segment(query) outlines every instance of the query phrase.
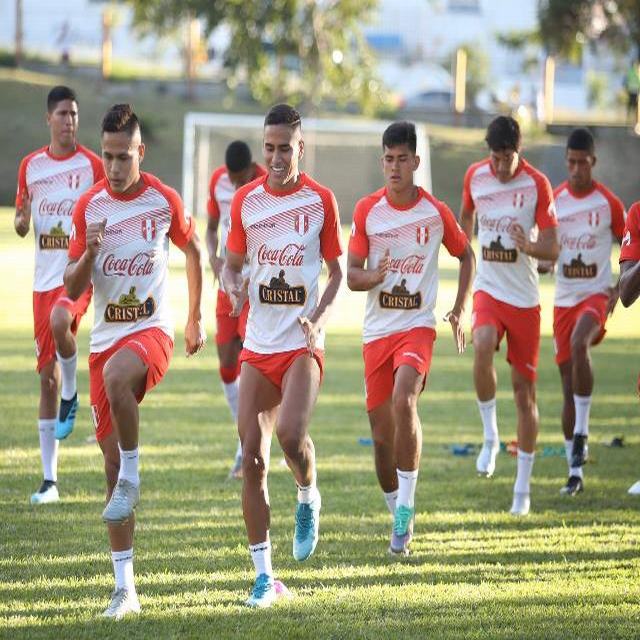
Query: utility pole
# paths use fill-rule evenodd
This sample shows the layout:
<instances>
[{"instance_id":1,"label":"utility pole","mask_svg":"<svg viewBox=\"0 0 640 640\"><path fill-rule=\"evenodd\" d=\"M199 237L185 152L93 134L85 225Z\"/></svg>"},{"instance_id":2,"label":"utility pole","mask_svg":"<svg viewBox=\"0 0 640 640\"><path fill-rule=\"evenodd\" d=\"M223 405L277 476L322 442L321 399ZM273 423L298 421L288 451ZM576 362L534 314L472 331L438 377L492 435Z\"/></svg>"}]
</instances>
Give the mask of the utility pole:
<instances>
[{"instance_id":1,"label":"utility pole","mask_svg":"<svg viewBox=\"0 0 640 640\"><path fill-rule=\"evenodd\" d=\"M15 31L15 62L17 67L21 66L23 59L23 0L16 0L15 7L16 16Z\"/></svg>"}]
</instances>

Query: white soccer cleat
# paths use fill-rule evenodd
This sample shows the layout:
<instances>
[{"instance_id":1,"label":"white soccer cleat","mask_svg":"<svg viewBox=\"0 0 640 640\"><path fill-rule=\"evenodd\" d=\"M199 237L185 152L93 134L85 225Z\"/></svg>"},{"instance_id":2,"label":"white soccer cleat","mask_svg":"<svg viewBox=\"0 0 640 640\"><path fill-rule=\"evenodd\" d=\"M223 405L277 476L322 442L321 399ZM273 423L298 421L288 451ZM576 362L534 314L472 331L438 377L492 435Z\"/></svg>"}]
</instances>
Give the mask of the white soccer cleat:
<instances>
[{"instance_id":1,"label":"white soccer cleat","mask_svg":"<svg viewBox=\"0 0 640 640\"><path fill-rule=\"evenodd\" d=\"M107 609L103 612L103 616L117 620L121 619L126 615L131 613L136 614L140 613L141 609L136 592L132 592L125 588L115 589L111 596L111 602Z\"/></svg>"},{"instance_id":2,"label":"white soccer cleat","mask_svg":"<svg viewBox=\"0 0 640 640\"><path fill-rule=\"evenodd\" d=\"M514 492L512 506L510 510L510 514L516 516L525 516L529 514L530 508L530 493L518 493Z\"/></svg>"},{"instance_id":3,"label":"white soccer cleat","mask_svg":"<svg viewBox=\"0 0 640 640\"><path fill-rule=\"evenodd\" d=\"M628 490L628 494L633 495L640 495L640 481L636 481Z\"/></svg>"},{"instance_id":4,"label":"white soccer cleat","mask_svg":"<svg viewBox=\"0 0 640 640\"><path fill-rule=\"evenodd\" d=\"M496 465L496 458L500 448L499 443L495 441L485 440L476 461L476 468L479 475L486 477L491 477L494 473Z\"/></svg>"},{"instance_id":5,"label":"white soccer cleat","mask_svg":"<svg viewBox=\"0 0 640 640\"><path fill-rule=\"evenodd\" d=\"M52 503L59 501L59 495L56 483L52 481L45 480L37 492L33 493L30 498L30 502L32 505L36 505Z\"/></svg>"}]
</instances>

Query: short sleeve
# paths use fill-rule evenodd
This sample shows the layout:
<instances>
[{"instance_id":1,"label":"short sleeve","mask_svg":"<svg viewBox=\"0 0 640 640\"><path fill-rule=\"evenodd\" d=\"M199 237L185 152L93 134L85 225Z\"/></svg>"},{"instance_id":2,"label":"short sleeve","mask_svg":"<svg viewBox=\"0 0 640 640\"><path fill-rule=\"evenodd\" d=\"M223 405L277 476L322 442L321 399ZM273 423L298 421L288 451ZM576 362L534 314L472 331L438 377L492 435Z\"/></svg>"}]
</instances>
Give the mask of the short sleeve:
<instances>
[{"instance_id":1,"label":"short sleeve","mask_svg":"<svg viewBox=\"0 0 640 640\"><path fill-rule=\"evenodd\" d=\"M16 196L15 203L16 208L21 207L23 203L23 197L28 188L27 184L26 175L28 162L28 158L24 158L20 164L18 175Z\"/></svg>"},{"instance_id":2,"label":"short sleeve","mask_svg":"<svg viewBox=\"0 0 640 640\"><path fill-rule=\"evenodd\" d=\"M218 183L219 179L222 174L221 168L219 168L213 172L210 179L209 184L207 203L207 212L209 217L217 221L220 217L220 210L215 194L216 187Z\"/></svg>"},{"instance_id":3,"label":"short sleeve","mask_svg":"<svg viewBox=\"0 0 640 640\"><path fill-rule=\"evenodd\" d=\"M69 241L68 258L73 261L78 260L82 256L86 249L86 208L90 198L86 195L79 198L74 208L72 216L72 224Z\"/></svg>"},{"instance_id":4,"label":"short sleeve","mask_svg":"<svg viewBox=\"0 0 640 640\"><path fill-rule=\"evenodd\" d=\"M242 206L246 192L243 188L235 193L231 203L230 218L230 229L227 238L226 248L235 253L245 255L247 250L246 237L246 233L242 223L242 216L241 218Z\"/></svg>"},{"instance_id":5,"label":"short sleeve","mask_svg":"<svg viewBox=\"0 0 640 640\"><path fill-rule=\"evenodd\" d=\"M321 254L326 262L336 259L343 253L340 221L337 203L334 195L331 191L327 190L321 194L324 212L324 220L320 235L320 246Z\"/></svg>"},{"instance_id":6,"label":"short sleeve","mask_svg":"<svg viewBox=\"0 0 640 640\"><path fill-rule=\"evenodd\" d=\"M369 256L369 240L366 231L366 218L370 208L365 198L357 203L354 211L350 237L349 242L348 251L360 258L365 259Z\"/></svg>"},{"instance_id":7,"label":"short sleeve","mask_svg":"<svg viewBox=\"0 0 640 640\"><path fill-rule=\"evenodd\" d=\"M554 198L552 187L548 179L543 175L535 172L532 176L536 184L537 200L535 215L535 222L540 230L556 227L558 226Z\"/></svg>"},{"instance_id":8,"label":"short sleeve","mask_svg":"<svg viewBox=\"0 0 640 640\"><path fill-rule=\"evenodd\" d=\"M475 206L471 192L471 180L476 167L472 164L467 170L464 177L462 197L462 205L464 210L469 211L475 211Z\"/></svg>"},{"instance_id":9,"label":"short sleeve","mask_svg":"<svg viewBox=\"0 0 640 640\"><path fill-rule=\"evenodd\" d=\"M87 155L91 164L94 178L93 182L95 184L105 178L104 167L101 158L92 152L89 152Z\"/></svg>"},{"instance_id":10,"label":"short sleeve","mask_svg":"<svg viewBox=\"0 0 640 640\"><path fill-rule=\"evenodd\" d=\"M438 208L444 227L443 238L442 242L447 249L450 255L456 257L460 257L468 245L468 238L458 223L450 208L445 203L440 203Z\"/></svg>"},{"instance_id":11,"label":"short sleeve","mask_svg":"<svg viewBox=\"0 0 640 640\"><path fill-rule=\"evenodd\" d=\"M177 247L182 248L190 241L195 232L195 220L185 212L182 200L175 190L167 187L162 191L169 203L172 212L172 216L168 235L171 240Z\"/></svg>"},{"instance_id":12,"label":"short sleeve","mask_svg":"<svg viewBox=\"0 0 640 640\"><path fill-rule=\"evenodd\" d=\"M636 202L631 208L628 214L623 236L620 255L620 262L629 261L640 261L640 203Z\"/></svg>"},{"instance_id":13,"label":"short sleeve","mask_svg":"<svg viewBox=\"0 0 640 640\"><path fill-rule=\"evenodd\" d=\"M625 207L621 200L617 197L610 193L604 193L605 196L609 203L611 212L611 229L614 236L619 240L623 237L625 226Z\"/></svg>"}]
</instances>

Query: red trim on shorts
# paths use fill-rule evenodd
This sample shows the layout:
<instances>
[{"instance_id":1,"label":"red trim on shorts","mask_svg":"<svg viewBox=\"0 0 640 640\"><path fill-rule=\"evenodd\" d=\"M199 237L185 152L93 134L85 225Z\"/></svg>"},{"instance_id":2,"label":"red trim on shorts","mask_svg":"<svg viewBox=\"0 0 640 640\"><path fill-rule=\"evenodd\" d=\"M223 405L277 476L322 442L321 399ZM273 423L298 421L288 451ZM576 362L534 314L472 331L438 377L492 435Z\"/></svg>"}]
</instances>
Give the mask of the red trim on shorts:
<instances>
[{"instance_id":1,"label":"red trim on shorts","mask_svg":"<svg viewBox=\"0 0 640 640\"><path fill-rule=\"evenodd\" d=\"M605 327L607 318L608 294L595 294L585 299L575 306L569 307L554 307L553 334L556 364L560 365L571 360L571 336L576 325L581 316L585 314L592 315L600 326L601 330L592 343L592 347L598 344L603 340L606 333Z\"/></svg>"},{"instance_id":2,"label":"red trim on shorts","mask_svg":"<svg viewBox=\"0 0 640 640\"><path fill-rule=\"evenodd\" d=\"M239 363L245 362L255 368L281 391L282 387L282 381L284 376L295 360L302 356L308 356L309 352L307 348L301 348L296 350L267 354L263 354L254 352L247 349L242 350L239 357ZM315 350L313 356L318 364L320 371L320 382L322 382L324 373L324 351L320 350Z\"/></svg>"},{"instance_id":3,"label":"red trim on shorts","mask_svg":"<svg viewBox=\"0 0 640 640\"><path fill-rule=\"evenodd\" d=\"M507 361L526 378L533 381L537 380L537 369L539 354L540 332L540 306L530 307L519 307L497 300L485 291L477 290L473 296L472 330L488 325L495 326L498 336L498 348L503 336L506 334L507 344Z\"/></svg>"},{"instance_id":4,"label":"red trim on shorts","mask_svg":"<svg viewBox=\"0 0 640 640\"><path fill-rule=\"evenodd\" d=\"M430 368L436 334L434 329L426 327L418 327L406 331L392 334L367 343L363 345L363 355L365 367L365 384L366 408L369 412L386 402L392 394L395 381L395 372L402 365L410 366L423 376L423 390Z\"/></svg>"}]
</instances>

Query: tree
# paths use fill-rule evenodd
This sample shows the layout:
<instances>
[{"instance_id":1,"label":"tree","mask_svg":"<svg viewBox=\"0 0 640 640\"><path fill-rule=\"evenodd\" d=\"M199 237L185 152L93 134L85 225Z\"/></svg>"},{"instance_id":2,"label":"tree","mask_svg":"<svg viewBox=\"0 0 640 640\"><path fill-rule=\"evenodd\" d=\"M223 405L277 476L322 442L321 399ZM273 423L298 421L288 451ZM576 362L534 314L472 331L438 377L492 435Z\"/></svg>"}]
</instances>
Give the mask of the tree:
<instances>
[{"instance_id":1,"label":"tree","mask_svg":"<svg viewBox=\"0 0 640 640\"><path fill-rule=\"evenodd\" d=\"M135 23L143 28L164 31L177 27L188 12L204 22L207 34L220 25L225 25L230 31L230 44L225 54L225 65L229 71L229 82L231 87L245 78L254 97L264 104L285 100L291 100L310 109L316 108L327 99L342 105L356 102L364 112L371 112L381 105L381 89L374 77L372 60L360 28L376 4L376 0L221 0L124 0L133 6Z\"/></svg>"}]
</instances>

